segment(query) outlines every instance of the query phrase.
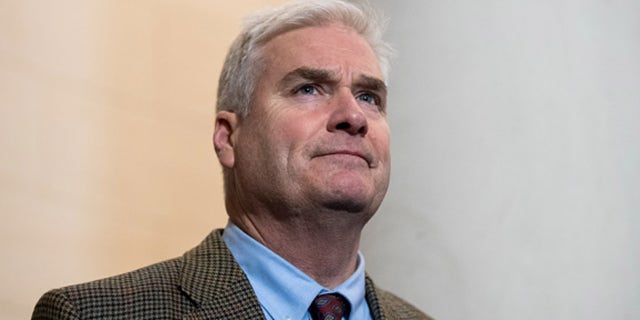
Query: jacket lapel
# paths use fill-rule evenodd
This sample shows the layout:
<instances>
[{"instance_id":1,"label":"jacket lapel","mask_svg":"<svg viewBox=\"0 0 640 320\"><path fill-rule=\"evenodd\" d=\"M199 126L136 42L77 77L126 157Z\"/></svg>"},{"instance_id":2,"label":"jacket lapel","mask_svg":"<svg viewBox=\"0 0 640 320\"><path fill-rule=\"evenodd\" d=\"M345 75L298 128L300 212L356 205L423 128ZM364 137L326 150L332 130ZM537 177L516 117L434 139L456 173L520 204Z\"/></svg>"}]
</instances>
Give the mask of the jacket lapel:
<instances>
[{"instance_id":1,"label":"jacket lapel","mask_svg":"<svg viewBox=\"0 0 640 320\"><path fill-rule=\"evenodd\" d=\"M373 320L387 320L383 309L379 302L373 281L371 279L367 274L365 277L365 297L370 310L371 315Z\"/></svg>"},{"instance_id":2,"label":"jacket lapel","mask_svg":"<svg viewBox=\"0 0 640 320\"><path fill-rule=\"evenodd\" d=\"M218 229L211 233L200 245L188 252L183 257L184 264L181 276L181 288L190 298L197 307L196 311L186 315L183 319L249 319L261 320L265 319L257 298L246 276L222 241L222 230Z\"/></svg>"}]
</instances>

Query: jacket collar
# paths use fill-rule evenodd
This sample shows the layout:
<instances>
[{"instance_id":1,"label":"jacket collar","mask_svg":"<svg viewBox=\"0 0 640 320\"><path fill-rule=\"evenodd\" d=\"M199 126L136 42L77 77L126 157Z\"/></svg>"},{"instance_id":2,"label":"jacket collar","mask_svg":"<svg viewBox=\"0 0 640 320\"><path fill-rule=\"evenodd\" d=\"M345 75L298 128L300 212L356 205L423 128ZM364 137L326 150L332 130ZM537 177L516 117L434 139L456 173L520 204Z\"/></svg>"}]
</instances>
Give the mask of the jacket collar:
<instances>
[{"instance_id":1,"label":"jacket collar","mask_svg":"<svg viewBox=\"0 0 640 320\"><path fill-rule=\"evenodd\" d=\"M384 311L382 307L379 302L378 297L374 283L368 275L365 276L365 297L367 301L370 311L373 320L385 320L386 318Z\"/></svg>"},{"instance_id":2,"label":"jacket collar","mask_svg":"<svg viewBox=\"0 0 640 320\"><path fill-rule=\"evenodd\" d=\"M181 288L192 300L198 307L197 311L186 316L185 319L264 319L263 313L256 296L246 276L222 241L222 230L218 229L212 232L200 245L189 251L183 257L184 263L181 278Z\"/></svg>"},{"instance_id":3,"label":"jacket collar","mask_svg":"<svg viewBox=\"0 0 640 320\"><path fill-rule=\"evenodd\" d=\"M262 309L254 292L246 276L222 240L222 229L218 229L210 233L201 244L183 255L183 267L180 280L181 290L187 294L197 307L196 311L185 316L184 319L240 319L265 320ZM366 297L373 319L382 320L386 318L378 300L374 283L367 274L365 279L366 291Z\"/></svg>"}]
</instances>

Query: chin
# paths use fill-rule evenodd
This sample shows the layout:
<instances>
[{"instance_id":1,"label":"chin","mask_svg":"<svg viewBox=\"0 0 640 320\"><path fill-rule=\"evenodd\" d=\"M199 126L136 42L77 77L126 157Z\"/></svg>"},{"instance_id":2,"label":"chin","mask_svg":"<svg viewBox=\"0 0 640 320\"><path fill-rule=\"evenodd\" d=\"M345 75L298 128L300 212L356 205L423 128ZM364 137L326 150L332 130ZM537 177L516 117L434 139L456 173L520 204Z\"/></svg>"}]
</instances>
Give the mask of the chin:
<instances>
[{"instance_id":1,"label":"chin","mask_svg":"<svg viewBox=\"0 0 640 320\"><path fill-rule=\"evenodd\" d=\"M359 185L360 186L344 186L334 189L325 199L325 207L333 210L357 213L367 211L371 206L372 202L372 198L363 186Z\"/></svg>"},{"instance_id":2,"label":"chin","mask_svg":"<svg viewBox=\"0 0 640 320\"><path fill-rule=\"evenodd\" d=\"M333 210L357 213L370 211L373 206L373 202L377 199L373 194L373 186L371 182L357 174L349 173L350 174L334 175L316 184L317 190L316 194L321 196L321 201L325 207Z\"/></svg>"}]
</instances>

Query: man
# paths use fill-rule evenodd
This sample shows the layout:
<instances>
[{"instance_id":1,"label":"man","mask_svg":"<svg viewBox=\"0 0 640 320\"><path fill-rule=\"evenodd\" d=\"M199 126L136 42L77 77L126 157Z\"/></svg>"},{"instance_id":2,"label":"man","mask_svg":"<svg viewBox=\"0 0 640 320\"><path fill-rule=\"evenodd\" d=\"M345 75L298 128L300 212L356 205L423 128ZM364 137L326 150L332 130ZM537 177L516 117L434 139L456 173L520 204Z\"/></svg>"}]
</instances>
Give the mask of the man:
<instances>
[{"instance_id":1,"label":"man","mask_svg":"<svg viewBox=\"0 0 640 320\"><path fill-rule=\"evenodd\" d=\"M390 166L389 133L386 118L386 74L388 47L381 39L380 27L368 10L340 0L311 1L307 0L288 4L253 17L230 49L221 75L213 143L224 172L226 201L229 223L224 230L216 230L198 246L180 257L119 276L51 291L43 296L34 310L33 319L154 319L158 318L211 319L429 319L426 315L394 295L376 288L364 272L364 260L358 249L361 230L378 208L388 188Z\"/></svg>"}]
</instances>

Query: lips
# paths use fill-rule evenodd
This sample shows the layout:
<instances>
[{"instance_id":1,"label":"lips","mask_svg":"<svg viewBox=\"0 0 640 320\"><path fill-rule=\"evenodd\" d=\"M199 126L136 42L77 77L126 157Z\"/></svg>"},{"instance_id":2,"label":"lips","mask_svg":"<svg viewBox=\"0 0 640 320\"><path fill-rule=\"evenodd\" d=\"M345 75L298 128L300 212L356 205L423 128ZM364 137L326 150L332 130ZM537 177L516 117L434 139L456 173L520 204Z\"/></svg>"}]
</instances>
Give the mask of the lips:
<instances>
[{"instance_id":1,"label":"lips","mask_svg":"<svg viewBox=\"0 0 640 320\"><path fill-rule=\"evenodd\" d=\"M328 150L317 153L314 157L335 156L341 156L339 155L358 157L365 161L369 167L373 168L375 163L373 155L369 152L364 151L356 149L337 149L333 150Z\"/></svg>"}]
</instances>

